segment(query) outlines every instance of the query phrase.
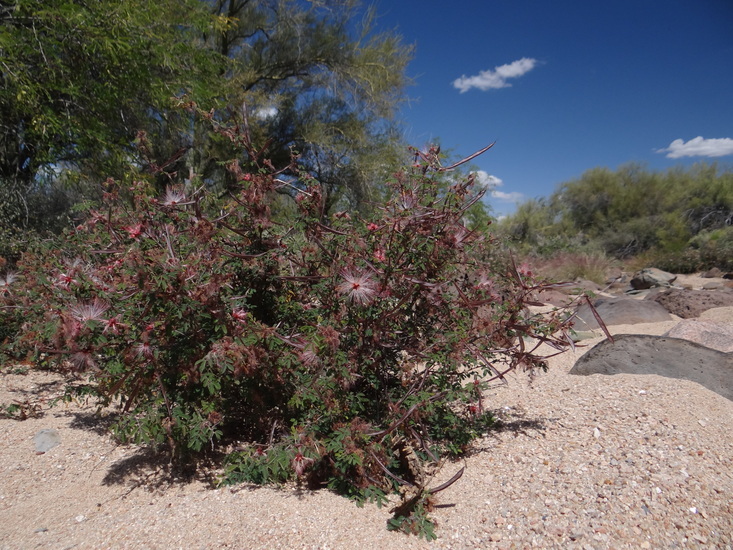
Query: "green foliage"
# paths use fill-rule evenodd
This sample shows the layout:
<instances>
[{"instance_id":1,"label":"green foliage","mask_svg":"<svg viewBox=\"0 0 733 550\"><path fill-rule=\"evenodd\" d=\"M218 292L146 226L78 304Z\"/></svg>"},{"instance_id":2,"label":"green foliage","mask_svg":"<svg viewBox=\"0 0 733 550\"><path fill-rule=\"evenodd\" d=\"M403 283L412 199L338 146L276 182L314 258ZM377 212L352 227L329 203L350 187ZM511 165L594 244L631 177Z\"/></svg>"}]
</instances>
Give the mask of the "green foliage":
<instances>
[{"instance_id":1,"label":"green foliage","mask_svg":"<svg viewBox=\"0 0 733 550\"><path fill-rule=\"evenodd\" d=\"M697 234L690 242L691 249L699 254L701 265L710 266L715 266L725 271L733 271L733 225L729 225L721 228L709 231L703 231Z\"/></svg>"},{"instance_id":2,"label":"green foliage","mask_svg":"<svg viewBox=\"0 0 733 550\"><path fill-rule=\"evenodd\" d=\"M562 184L549 199L527 202L519 207L517 213L500 222L500 231L514 243L521 253L547 256L564 251L600 251L614 258L625 259L645 253L674 268L674 257L680 258L678 271L712 267L720 262L727 263L727 257L711 250L707 255L695 250L694 237L700 233L722 229L733 220L733 171L720 169L715 165L698 164L687 170L677 168L662 172L649 172L634 163L613 171L603 168L590 169L577 180Z\"/></svg>"},{"instance_id":3,"label":"green foliage","mask_svg":"<svg viewBox=\"0 0 733 550\"><path fill-rule=\"evenodd\" d=\"M51 174L67 166L83 165L86 174L118 174L121 166L129 164L132 143L136 133L168 106L171 97L187 90L200 92L198 84L211 74L215 60L196 47L193 38L209 24L209 16L199 1L110 0L83 3L58 0L18 0L3 8L0 17L0 59L2 63L0 102L3 123L0 132L0 182L15 193L24 193L44 170Z\"/></svg>"},{"instance_id":4,"label":"green foliage","mask_svg":"<svg viewBox=\"0 0 733 550\"><path fill-rule=\"evenodd\" d=\"M250 124L254 139L264 142L268 138L268 158L278 168L288 166L292 152L298 153L300 166L319 181L324 199L324 211L327 215L338 209L368 209L383 186L384 180L404 162L402 142L393 121L407 84L405 69L412 56L412 48L401 43L400 37L393 32L376 32L373 26L375 14L373 9L363 10L357 0L329 0L318 2L303 2L296 0L235 0L210 2L217 17L226 22L220 33L210 36L209 45L231 61L226 102L238 109L245 104L245 123ZM211 156L205 166L197 166L195 171L206 179L223 157Z\"/></svg>"},{"instance_id":5,"label":"green foliage","mask_svg":"<svg viewBox=\"0 0 733 550\"><path fill-rule=\"evenodd\" d=\"M39 241L21 258L17 278L8 286L3 301L21 309L25 325L13 345L29 354L53 356L61 369L89 374L93 390L103 404L119 403L120 415L113 429L118 439L167 449L178 463L191 461L218 442L244 441L244 449L228 458L224 482L279 483L290 479L330 487L358 501L377 500L404 484L423 489L425 467L462 452L490 426L493 418L483 409L482 392L489 382L515 369L530 371L546 366L537 349L545 341L560 349L568 345L567 322L560 312L527 318L525 305L541 286L522 270L497 271L484 260L493 242L463 225L467 210L480 199L470 180L441 185L442 168L435 150L417 153L416 162L391 179L389 199L368 218L339 212L323 223L324 193L320 183L291 164L303 184L296 188L296 213L286 226L272 218L271 202L285 184L272 164L259 158L245 127L220 125L213 114L204 113L215 133L246 149L227 166L237 186L221 200L196 182L189 188L169 186L163 194L143 179L129 184L108 179L101 208L89 210L86 221L64 235L62 240ZM400 520L412 532L431 533L418 505Z\"/></svg>"},{"instance_id":6,"label":"green foliage","mask_svg":"<svg viewBox=\"0 0 733 550\"><path fill-rule=\"evenodd\" d=\"M435 526L428 514L432 509L432 504L428 495L422 494L414 498L409 510L398 510L393 518L388 521L387 529L391 531L398 531L407 534L417 535L420 538L430 541L437 539L437 536L434 530Z\"/></svg>"},{"instance_id":7,"label":"green foliage","mask_svg":"<svg viewBox=\"0 0 733 550\"><path fill-rule=\"evenodd\" d=\"M301 167L321 182L324 218L336 208L368 209L384 179L403 162L402 147L393 120L407 81L404 71L412 53L393 32L379 33L373 29L374 12L361 9L357 1L302 2L293 0L161 0L70 2L63 0L17 0L0 9L0 237L16 237L17 230L58 231L76 220L69 210L81 200L97 200L100 194L98 182L110 176L129 184L141 171L153 175L158 192L173 184L187 185L194 180L220 194L236 184L224 163L237 154L236 147L223 136L213 133L194 116L195 108L221 107L216 116L245 124L255 140L266 145L268 159L276 169L287 171L292 153L299 154Z\"/></svg>"}]
</instances>

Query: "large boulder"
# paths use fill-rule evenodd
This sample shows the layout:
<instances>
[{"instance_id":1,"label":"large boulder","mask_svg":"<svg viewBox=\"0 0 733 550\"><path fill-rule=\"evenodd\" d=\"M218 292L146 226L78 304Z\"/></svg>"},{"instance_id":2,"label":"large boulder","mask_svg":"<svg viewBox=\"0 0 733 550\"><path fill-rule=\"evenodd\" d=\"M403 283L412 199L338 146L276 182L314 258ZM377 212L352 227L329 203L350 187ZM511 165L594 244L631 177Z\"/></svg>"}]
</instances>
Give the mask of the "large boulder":
<instances>
[{"instance_id":1,"label":"large boulder","mask_svg":"<svg viewBox=\"0 0 733 550\"><path fill-rule=\"evenodd\" d=\"M708 348L687 340L665 337L642 335L617 335L613 342L605 340L594 347L579 359L571 370L569 374L580 375L602 374L606 375L623 374L633 374L644 375L653 374L676 379L686 379L698 383L730 400L733 400L733 353L727 353Z\"/></svg>"},{"instance_id":2,"label":"large boulder","mask_svg":"<svg viewBox=\"0 0 733 550\"><path fill-rule=\"evenodd\" d=\"M668 337L682 339L694 342L709 348L725 352L733 352L733 325L726 325L713 322L695 319L684 319L677 324L663 335Z\"/></svg>"},{"instance_id":3,"label":"large boulder","mask_svg":"<svg viewBox=\"0 0 733 550\"><path fill-rule=\"evenodd\" d=\"M680 289L672 288L646 297L645 300L650 300L659 303L669 312L682 318L693 318L698 317L705 311L712 308L733 306L733 290L729 289L707 290L698 290Z\"/></svg>"},{"instance_id":4,"label":"large boulder","mask_svg":"<svg viewBox=\"0 0 733 550\"><path fill-rule=\"evenodd\" d=\"M677 276L673 274L654 268L645 268L634 274L630 282L631 286L634 290L642 290L657 287L664 287L669 286L676 280Z\"/></svg>"},{"instance_id":5,"label":"large boulder","mask_svg":"<svg viewBox=\"0 0 733 550\"><path fill-rule=\"evenodd\" d=\"M663 306L654 302L625 297L601 297L592 302L598 314L606 325L638 324L660 322L674 320ZM577 310L574 327L575 331L585 331L597 329L599 325L588 304L584 302Z\"/></svg>"}]
</instances>

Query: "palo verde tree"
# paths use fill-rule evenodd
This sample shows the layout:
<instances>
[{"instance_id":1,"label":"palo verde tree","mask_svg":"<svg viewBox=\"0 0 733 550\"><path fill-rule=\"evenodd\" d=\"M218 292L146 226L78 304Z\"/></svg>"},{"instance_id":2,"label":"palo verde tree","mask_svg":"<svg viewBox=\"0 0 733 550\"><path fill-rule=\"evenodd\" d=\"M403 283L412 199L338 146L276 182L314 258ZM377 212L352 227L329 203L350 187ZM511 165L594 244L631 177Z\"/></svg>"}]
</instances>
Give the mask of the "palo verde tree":
<instances>
[{"instance_id":1,"label":"palo verde tree","mask_svg":"<svg viewBox=\"0 0 733 550\"><path fill-rule=\"evenodd\" d=\"M226 100L242 123L248 125L255 139L269 137L267 156L277 168L288 166L293 152L298 155L300 166L319 181L325 196L324 211L329 212L338 204L345 208L361 207L373 197L369 195L404 159L393 121L407 82L405 68L411 57L411 48L403 44L394 32L374 32L374 10L364 10L356 0L305 2L290 0L209 0L209 5L220 23L221 32L206 37L208 45L232 62L224 75L231 94ZM228 178L218 161L222 159L209 148L207 154L191 160L195 172L205 179L218 168L219 178Z\"/></svg>"}]
</instances>

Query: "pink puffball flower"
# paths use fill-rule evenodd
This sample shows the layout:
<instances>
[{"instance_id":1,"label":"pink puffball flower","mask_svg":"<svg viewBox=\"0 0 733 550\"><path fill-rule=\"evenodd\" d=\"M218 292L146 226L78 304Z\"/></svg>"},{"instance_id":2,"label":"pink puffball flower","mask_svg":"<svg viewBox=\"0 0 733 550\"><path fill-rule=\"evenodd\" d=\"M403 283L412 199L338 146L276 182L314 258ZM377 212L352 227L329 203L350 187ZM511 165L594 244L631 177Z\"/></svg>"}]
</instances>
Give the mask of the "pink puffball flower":
<instances>
[{"instance_id":1,"label":"pink puffball flower","mask_svg":"<svg viewBox=\"0 0 733 550\"><path fill-rule=\"evenodd\" d=\"M367 305L373 300L377 293L376 284L367 273L363 273L342 272L343 281L337 287L338 292L347 296L350 301L362 305Z\"/></svg>"},{"instance_id":2,"label":"pink puffball flower","mask_svg":"<svg viewBox=\"0 0 733 550\"><path fill-rule=\"evenodd\" d=\"M138 224L122 227L128 234L130 238L135 239L139 238L142 233L143 229L142 224L138 223Z\"/></svg>"},{"instance_id":3,"label":"pink puffball flower","mask_svg":"<svg viewBox=\"0 0 733 550\"><path fill-rule=\"evenodd\" d=\"M239 322L243 323L247 321L248 313L245 309L241 308L238 308L233 310L231 314L233 318Z\"/></svg>"},{"instance_id":4,"label":"pink puffball flower","mask_svg":"<svg viewBox=\"0 0 733 550\"><path fill-rule=\"evenodd\" d=\"M81 322L92 321L105 321L103 316L109 308L109 305L103 301L96 298L91 302L81 303L71 307L71 312L74 318Z\"/></svg>"},{"instance_id":5,"label":"pink puffball flower","mask_svg":"<svg viewBox=\"0 0 733 550\"><path fill-rule=\"evenodd\" d=\"M314 459L306 457L299 452L298 452L293 459L291 464L297 476L300 477L304 474L305 470L314 462Z\"/></svg>"},{"instance_id":6,"label":"pink puffball flower","mask_svg":"<svg viewBox=\"0 0 733 550\"><path fill-rule=\"evenodd\" d=\"M166 206L173 206L180 205L186 202L187 197L184 191L180 187L176 186L168 186L162 203Z\"/></svg>"},{"instance_id":7,"label":"pink puffball flower","mask_svg":"<svg viewBox=\"0 0 733 550\"><path fill-rule=\"evenodd\" d=\"M110 332L116 335L119 334L119 330L125 327L125 325L119 321L119 316L115 316L110 318L105 321L105 328L103 329L103 333L107 333Z\"/></svg>"}]
</instances>

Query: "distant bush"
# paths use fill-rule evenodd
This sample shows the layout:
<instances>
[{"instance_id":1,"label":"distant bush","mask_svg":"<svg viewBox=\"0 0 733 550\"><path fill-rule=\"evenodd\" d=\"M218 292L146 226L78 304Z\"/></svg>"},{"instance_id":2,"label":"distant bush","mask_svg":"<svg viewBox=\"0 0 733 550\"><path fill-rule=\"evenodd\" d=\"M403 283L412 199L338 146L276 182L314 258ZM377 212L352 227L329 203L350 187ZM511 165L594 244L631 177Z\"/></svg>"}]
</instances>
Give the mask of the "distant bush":
<instances>
[{"instance_id":1,"label":"distant bush","mask_svg":"<svg viewBox=\"0 0 733 550\"><path fill-rule=\"evenodd\" d=\"M547 257L528 257L525 261L540 275L554 281L573 281L577 279L590 280L602 285L606 282L609 272L616 262L610 259L602 252L560 252Z\"/></svg>"},{"instance_id":2,"label":"distant bush","mask_svg":"<svg viewBox=\"0 0 733 550\"><path fill-rule=\"evenodd\" d=\"M536 348L545 340L561 350L567 345L566 323L558 312L546 318L526 315L525 303L538 287L530 274L516 267L500 273L478 258L487 257L492 241L463 227L461 219L478 198L468 180L446 188L435 183L441 169L435 151L415 154L415 165L393 176L390 198L369 220L338 212L327 222L322 218L323 200L320 185L304 173L296 184L285 182L249 147L241 160L227 164L238 185L223 202L199 187L169 187L164 196L156 196L144 180L127 187L109 179L101 206L61 240L40 242L23 256L16 280L6 288L6 299L21 307L25 325L14 346L57 357L57 364L74 373L86 373L101 403L118 402L122 413L113 429L119 440L167 448L178 463L190 461L220 440L245 442L227 459L224 482L280 482L293 479L316 486L327 486L359 501L383 501L387 492L410 488L390 527L433 537L432 526L426 515L434 489L427 486L430 473L444 456L459 456L494 420L481 399L487 382L515 369L531 372L547 367ZM269 204L284 187L294 195L298 211L286 225L273 220ZM215 130L237 143L250 143L237 129L214 125Z\"/></svg>"},{"instance_id":3,"label":"distant bush","mask_svg":"<svg viewBox=\"0 0 733 550\"><path fill-rule=\"evenodd\" d=\"M724 227L710 231L705 231L698 234L690 240L690 248L699 254L702 269L708 269L717 267L725 271L733 271L733 225L729 225Z\"/></svg>"},{"instance_id":4,"label":"distant bush","mask_svg":"<svg viewBox=\"0 0 733 550\"><path fill-rule=\"evenodd\" d=\"M579 179L563 183L549 198L533 200L519 206L518 211L500 222L499 231L509 239L515 249L524 254L529 253L546 257L566 251L599 250L611 257L624 260L632 258L658 258L676 271L687 270L726 260L724 246L719 251L715 245L708 249L693 244L696 236L724 229L733 219L733 171L714 165L698 164L686 170L676 168L661 172L651 172L636 164L629 164L614 171L604 168L597 168L587 171Z\"/></svg>"}]
</instances>

